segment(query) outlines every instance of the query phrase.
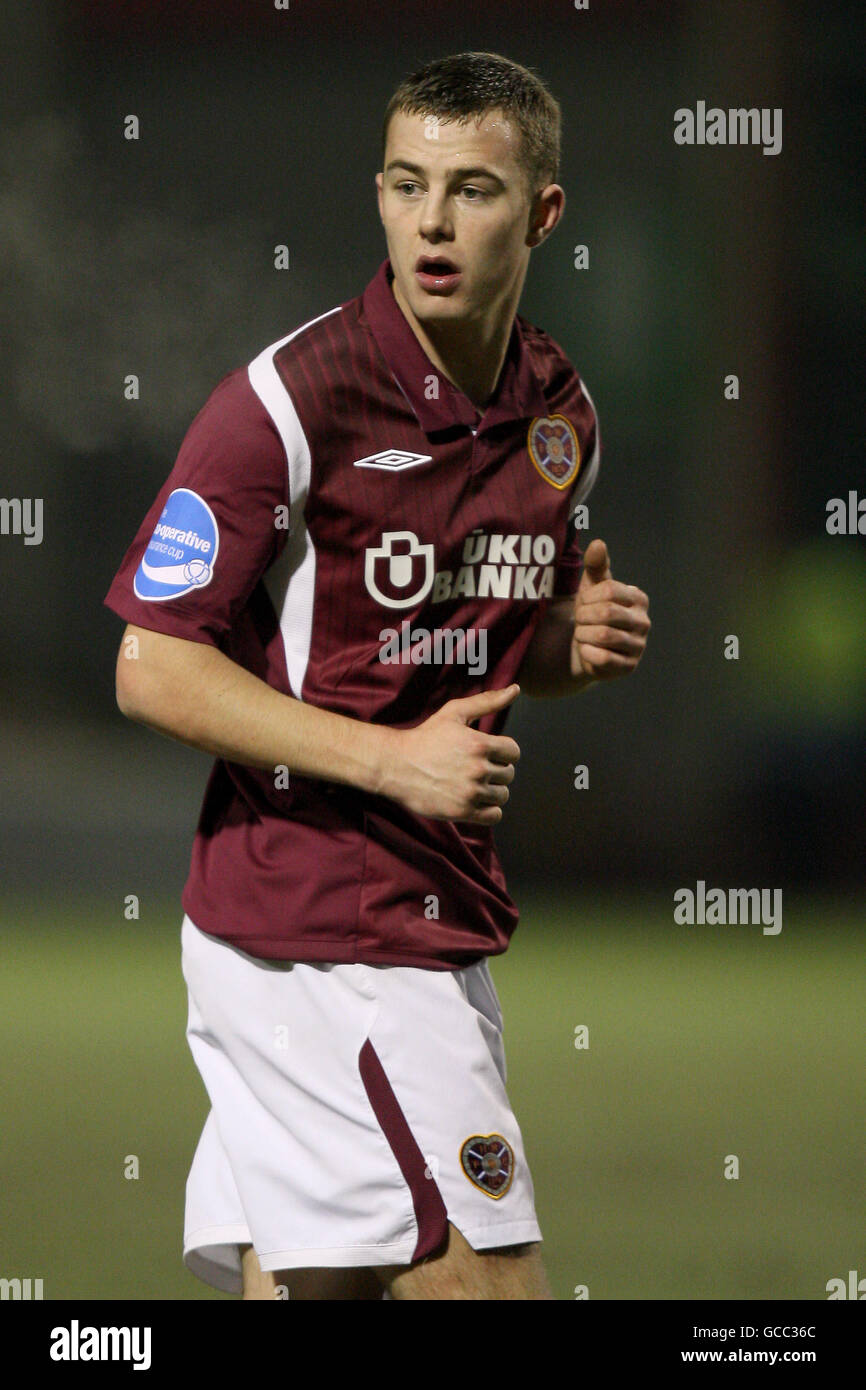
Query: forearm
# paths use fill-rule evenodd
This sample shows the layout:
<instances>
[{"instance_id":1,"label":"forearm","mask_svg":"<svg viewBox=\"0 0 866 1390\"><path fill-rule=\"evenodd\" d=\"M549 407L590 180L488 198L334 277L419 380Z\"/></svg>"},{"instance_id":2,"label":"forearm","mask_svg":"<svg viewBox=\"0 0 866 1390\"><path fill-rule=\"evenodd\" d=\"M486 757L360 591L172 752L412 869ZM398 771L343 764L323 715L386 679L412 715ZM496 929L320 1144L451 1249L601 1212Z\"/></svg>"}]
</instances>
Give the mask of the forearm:
<instances>
[{"instance_id":1,"label":"forearm","mask_svg":"<svg viewBox=\"0 0 866 1390\"><path fill-rule=\"evenodd\" d=\"M574 621L571 611L551 607L538 626L523 661L517 679L524 694L537 698L554 698L578 693L593 683L593 678L581 672L575 675L573 671L573 643Z\"/></svg>"},{"instance_id":2,"label":"forearm","mask_svg":"<svg viewBox=\"0 0 866 1390\"><path fill-rule=\"evenodd\" d=\"M118 661L118 702L124 714L166 736L232 762L270 770L284 766L296 774L346 784L377 793L384 791L391 743L397 732L328 711L282 694L213 647L165 637L143 662L127 662L122 651Z\"/></svg>"}]
</instances>

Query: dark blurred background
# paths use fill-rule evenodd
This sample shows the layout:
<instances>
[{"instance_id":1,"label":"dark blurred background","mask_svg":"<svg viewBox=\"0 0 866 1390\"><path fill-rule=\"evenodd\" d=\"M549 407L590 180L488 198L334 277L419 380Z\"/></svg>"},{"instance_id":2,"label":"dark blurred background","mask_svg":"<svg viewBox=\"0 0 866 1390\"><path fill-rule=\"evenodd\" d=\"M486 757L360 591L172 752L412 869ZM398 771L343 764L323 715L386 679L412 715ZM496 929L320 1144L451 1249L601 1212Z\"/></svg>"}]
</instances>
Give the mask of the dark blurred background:
<instances>
[{"instance_id":1,"label":"dark blurred background","mask_svg":"<svg viewBox=\"0 0 866 1390\"><path fill-rule=\"evenodd\" d=\"M173 931L209 759L123 720L114 703L114 664L123 624L101 601L194 416L223 375L305 321L361 292L386 252L375 200L382 112L397 81L427 59L469 49L495 50L536 69L562 104L565 220L549 243L534 253L520 312L560 342L586 381L599 412L605 450L588 532L608 541L615 575L649 591L654 628L638 675L570 702L519 700L510 727L524 753L498 844L518 904L542 888L571 902L578 928L587 893L622 894L669 919L677 885L783 887L787 901L845 906L849 926L862 922L866 817L866 537L826 534L827 500L866 486L862 457L864 240L862 215L863 7L734 0L594 1L586 12L563 0L407 4L293 0L288 12L248 0L53 0L1 6L8 65L0 140L0 255L5 289L0 330L2 496L44 498L44 542L0 536L0 676L2 892L7 924L63 925L62 903L85 897L118 916L126 893L158 903ZM767 157L756 147L678 147L673 138L675 109L710 105L783 108L783 152ZM289 245L291 270L274 270L275 244ZM590 269L573 269L575 244L589 245ZM589 765L590 789L573 789L575 764ZM724 376L738 374L740 400L725 400ZM140 400L124 399L124 377L139 376ZM126 115L139 117L140 139L122 138ZM724 659L727 636L739 637L739 660ZM829 918L805 914L817 934Z\"/></svg>"},{"instance_id":2,"label":"dark blurred background","mask_svg":"<svg viewBox=\"0 0 866 1390\"><path fill-rule=\"evenodd\" d=\"M297 325L362 291L385 252L374 195L382 111L397 80L429 57L476 47L501 51L537 69L563 105L566 218L551 242L534 254L520 311L560 341L588 384L601 418L605 452L588 531L607 539L617 575L649 591L655 629L639 676L573 704L520 702L511 726L525 753L499 843L513 883L560 874L570 883L713 878L762 883L864 881L865 541L825 534L826 501L866 482L857 434L864 255L856 157L864 110L857 8L756 3L604 3L580 13L565 3L435 5L293 3L288 12L243 0L7 5L3 32L14 66L3 125L2 494L44 498L44 543L0 540L5 884L47 882L181 884L208 760L125 724L113 704L113 661L123 626L100 602L192 419L221 376ZM673 110L697 103L783 107L783 152L765 157L757 147L678 147L673 141ZM291 270L273 269L274 244L290 246ZM574 791L572 767L589 765L590 790ZM576 243L590 246L590 270L572 268ZM140 400L123 398L126 374L140 376ZM739 375L740 400L724 399L725 374ZM123 139L125 115L139 116L140 139ZM740 637L739 660L724 659L726 635Z\"/></svg>"}]
</instances>

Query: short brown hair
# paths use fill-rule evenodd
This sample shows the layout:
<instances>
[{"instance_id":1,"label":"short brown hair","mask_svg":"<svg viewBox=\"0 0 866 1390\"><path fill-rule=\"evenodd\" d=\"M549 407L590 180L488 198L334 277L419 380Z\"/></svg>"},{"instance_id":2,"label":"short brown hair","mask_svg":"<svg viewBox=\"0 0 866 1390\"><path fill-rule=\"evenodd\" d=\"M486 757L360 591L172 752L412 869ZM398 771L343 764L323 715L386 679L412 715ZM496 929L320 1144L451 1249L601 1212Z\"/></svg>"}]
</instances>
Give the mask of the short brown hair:
<instances>
[{"instance_id":1,"label":"short brown hair","mask_svg":"<svg viewBox=\"0 0 866 1390\"><path fill-rule=\"evenodd\" d=\"M518 160L524 172L530 198L557 177L560 156L561 118L560 106L543 83L532 71L498 54L485 52L466 52L432 61L403 80L392 96L385 113L382 130L383 163L389 125L393 114L422 115L460 122L480 118L490 110L501 109L513 122L521 136Z\"/></svg>"}]
</instances>

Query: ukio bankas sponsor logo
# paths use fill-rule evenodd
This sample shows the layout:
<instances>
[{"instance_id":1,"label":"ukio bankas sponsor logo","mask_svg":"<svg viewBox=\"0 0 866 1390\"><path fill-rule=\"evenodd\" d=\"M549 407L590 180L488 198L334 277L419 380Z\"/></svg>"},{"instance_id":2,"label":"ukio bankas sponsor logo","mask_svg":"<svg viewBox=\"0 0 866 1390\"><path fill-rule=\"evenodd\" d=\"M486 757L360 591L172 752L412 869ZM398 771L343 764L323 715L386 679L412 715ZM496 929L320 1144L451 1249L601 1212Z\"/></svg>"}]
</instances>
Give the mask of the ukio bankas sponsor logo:
<instances>
[{"instance_id":1,"label":"ukio bankas sponsor logo","mask_svg":"<svg viewBox=\"0 0 866 1390\"><path fill-rule=\"evenodd\" d=\"M393 609L409 608L427 598L434 604L457 598L485 598L536 601L553 595L555 572L555 541L548 535L484 533L478 528L464 539L460 564L454 569L437 570L433 544L423 544L412 531L391 531L383 533L380 546L367 547L365 555L365 584L368 592L383 606Z\"/></svg>"},{"instance_id":2,"label":"ukio bankas sponsor logo","mask_svg":"<svg viewBox=\"0 0 866 1390\"><path fill-rule=\"evenodd\" d=\"M422 544L413 532L406 530L384 532L380 546L367 548L365 555L365 584L369 593L383 606L394 609L406 608L423 600L432 586L435 563L433 544Z\"/></svg>"}]
</instances>

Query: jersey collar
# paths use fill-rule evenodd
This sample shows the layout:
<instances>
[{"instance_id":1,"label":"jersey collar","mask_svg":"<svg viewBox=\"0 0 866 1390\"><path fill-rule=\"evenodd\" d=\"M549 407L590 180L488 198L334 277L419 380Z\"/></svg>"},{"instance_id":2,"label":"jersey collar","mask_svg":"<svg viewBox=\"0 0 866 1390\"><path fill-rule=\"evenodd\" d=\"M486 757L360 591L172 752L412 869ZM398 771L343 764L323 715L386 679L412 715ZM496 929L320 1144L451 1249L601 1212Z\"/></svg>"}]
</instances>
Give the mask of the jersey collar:
<instances>
[{"instance_id":1,"label":"jersey collar","mask_svg":"<svg viewBox=\"0 0 866 1390\"><path fill-rule=\"evenodd\" d=\"M514 320L508 347L494 396L481 416L469 398L438 372L422 348L394 296L392 288L393 274L390 259L386 258L363 293L362 302L364 315L392 374L412 408L422 429L427 433L459 424L484 428L495 423L546 415L548 407L539 380L532 365L518 316ZM439 376L440 388L438 399L427 399L424 380L431 374Z\"/></svg>"}]
</instances>

